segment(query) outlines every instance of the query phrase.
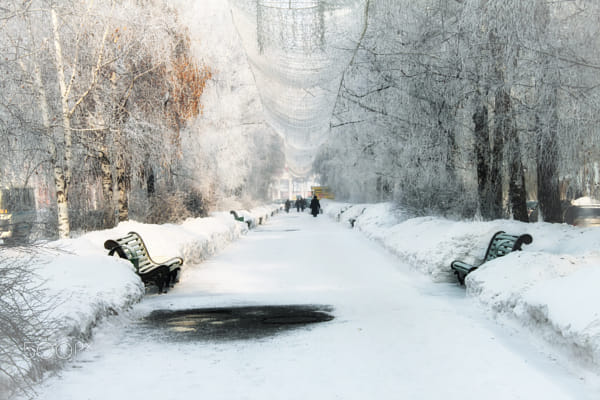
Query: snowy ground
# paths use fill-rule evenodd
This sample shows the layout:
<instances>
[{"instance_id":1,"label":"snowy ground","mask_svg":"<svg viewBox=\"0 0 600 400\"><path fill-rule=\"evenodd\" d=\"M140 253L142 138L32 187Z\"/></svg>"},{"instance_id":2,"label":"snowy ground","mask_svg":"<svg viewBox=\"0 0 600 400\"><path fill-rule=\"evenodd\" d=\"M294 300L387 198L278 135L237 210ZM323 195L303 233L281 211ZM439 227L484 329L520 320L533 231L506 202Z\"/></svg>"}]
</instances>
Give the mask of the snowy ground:
<instances>
[{"instance_id":1,"label":"snowy ground","mask_svg":"<svg viewBox=\"0 0 600 400\"><path fill-rule=\"evenodd\" d=\"M597 373L598 319L592 308L598 295L590 289L599 282L597 270L599 235L596 231L544 224L527 225L509 221L458 223L434 218L404 219L388 205L354 206L332 203L324 206L335 219L344 208L339 225L330 219L292 212L270 220L206 261L188 262L180 283L166 295L149 295L129 311L107 319L95 329L93 339L60 376L48 379L39 389L39 399L76 399L135 398L177 399L186 397L220 399L363 399L367 398L454 399L597 399L600 395L600 379ZM140 327L139 320L154 310L292 304L331 306L334 320L251 340L174 340L169 334ZM519 254L509 255L470 275L467 281L468 293L451 280L448 263L454 259L472 260L482 256L490 236L499 229L532 233L535 242ZM165 255L171 255L172 243L190 243L180 237L186 225L148 228L149 248L164 246ZM87 257L84 242L77 242L78 257ZM343 220L358 217L354 230ZM396 255L384 251L377 240ZM483 308L472 297L482 299Z\"/></svg>"},{"instance_id":2,"label":"snowy ground","mask_svg":"<svg viewBox=\"0 0 600 400\"><path fill-rule=\"evenodd\" d=\"M409 218L390 204L355 205L331 203L326 207L328 215L349 226L349 219L356 219L355 225L357 229L409 263L414 268L429 276L435 281L456 281L450 270L450 261L457 259L478 265L494 232L501 230L516 234L530 233L533 237L533 244L523 246L524 251L513 253L485 264L466 278L466 294L478 299L494 316L509 319L527 327L536 335L561 348L564 356L600 374L600 273L600 229L575 227L564 224L535 223L529 224L506 220L482 222L458 222L433 217Z\"/></svg>"},{"instance_id":3,"label":"snowy ground","mask_svg":"<svg viewBox=\"0 0 600 400\"><path fill-rule=\"evenodd\" d=\"M56 241L36 246L34 253L29 248L3 249L3 256L33 264L39 283L31 282L31 288L41 284L46 297L40 302L48 304L52 311L48 318L57 321L58 328L51 337L38 343L23 339L23 343L13 343L31 354L36 354L51 364L72 358L85 347L97 324L109 316L120 315L144 297L145 289L129 262L115 257L108 257L103 245L105 240L120 237L131 231L140 233L155 260L165 259L176 256L184 257L185 262L183 268L196 265L224 248L231 242L248 232L248 223L236 222L229 212L218 212L207 218L190 219L181 224L150 225L133 222L126 222L113 229L87 233L74 239ZM253 228L262 220L266 222L279 206L259 207L248 211L242 210L238 211ZM0 399L6 398L5 377L0 373ZM11 372L10 366L1 365L0 371Z\"/></svg>"}]
</instances>

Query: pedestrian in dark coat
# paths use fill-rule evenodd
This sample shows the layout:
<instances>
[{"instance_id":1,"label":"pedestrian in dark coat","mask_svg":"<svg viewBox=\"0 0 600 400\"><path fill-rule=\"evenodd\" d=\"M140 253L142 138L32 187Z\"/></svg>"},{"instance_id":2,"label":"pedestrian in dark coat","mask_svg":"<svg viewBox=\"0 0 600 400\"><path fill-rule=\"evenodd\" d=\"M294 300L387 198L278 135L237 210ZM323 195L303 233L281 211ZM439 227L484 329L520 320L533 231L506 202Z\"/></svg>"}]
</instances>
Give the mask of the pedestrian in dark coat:
<instances>
[{"instance_id":1,"label":"pedestrian in dark coat","mask_svg":"<svg viewBox=\"0 0 600 400\"><path fill-rule=\"evenodd\" d=\"M316 195L315 194L313 198L311 201L310 206L313 217L315 217L319 214L320 208L321 208L320 203Z\"/></svg>"},{"instance_id":2,"label":"pedestrian in dark coat","mask_svg":"<svg viewBox=\"0 0 600 400\"><path fill-rule=\"evenodd\" d=\"M289 213L289 210L291 206L291 202L288 198L288 200L286 200L285 205L285 211Z\"/></svg>"},{"instance_id":3,"label":"pedestrian in dark coat","mask_svg":"<svg viewBox=\"0 0 600 400\"><path fill-rule=\"evenodd\" d=\"M296 201L295 202L295 207L297 208L297 212L300 212L301 204L303 201L301 197L298 197Z\"/></svg>"}]
</instances>

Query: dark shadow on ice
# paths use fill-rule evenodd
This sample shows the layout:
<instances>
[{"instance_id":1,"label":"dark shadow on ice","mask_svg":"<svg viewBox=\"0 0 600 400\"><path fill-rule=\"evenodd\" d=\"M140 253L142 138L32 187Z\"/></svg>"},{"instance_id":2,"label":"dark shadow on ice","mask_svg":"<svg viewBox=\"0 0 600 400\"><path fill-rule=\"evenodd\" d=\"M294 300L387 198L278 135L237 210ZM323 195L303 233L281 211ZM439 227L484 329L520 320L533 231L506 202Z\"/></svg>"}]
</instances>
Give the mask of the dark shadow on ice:
<instances>
[{"instance_id":1,"label":"dark shadow on ice","mask_svg":"<svg viewBox=\"0 0 600 400\"><path fill-rule=\"evenodd\" d=\"M278 306L253 306L218 308L209 308L178 310L155 310L147 316L140 322L143 327L153 330L156 335L151 335L169 341L223 341L257 339L272 336L287 331L304 327L310 324L329 321L335 318L329 313L333 310L329 306L315 305L280 305Z\"/></svg>"}]
</instances>

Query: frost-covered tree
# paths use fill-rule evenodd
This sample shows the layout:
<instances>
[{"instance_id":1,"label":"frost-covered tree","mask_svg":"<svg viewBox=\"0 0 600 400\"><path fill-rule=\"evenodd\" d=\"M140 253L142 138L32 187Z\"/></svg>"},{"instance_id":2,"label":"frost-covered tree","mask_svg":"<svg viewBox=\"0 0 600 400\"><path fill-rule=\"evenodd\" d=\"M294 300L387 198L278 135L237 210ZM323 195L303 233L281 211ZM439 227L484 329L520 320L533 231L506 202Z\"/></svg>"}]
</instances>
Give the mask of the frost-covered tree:
<instances>
[{"instance_id":1,"label":"frost-covered tree","mask_svg":"<svg viewBox=\"0 0 600 400\"><path fill-rule=\"evenodd\" d=\"M378 199L375 195L365 198L364 193L376 194L383 186L403 205L418 212L471 215L477 210L486 219L508 216L528 220L525 204L528 194L539 200L544 218L549 221L561 221L560 197L593 193L597 164L590 162L597 151L596 119L590 112L597 104L597 55L584 49L596 47L598 6L591 1L550 3L542 1L494 1L472 0L444 2L432 0L423 2L381 1L371 3L367 29L353 62L347 68L332 119L330 140L317 159L315 166L321 176L337 193L350 198L360 196L367 200ZM370 177L383 176L383 181Z\"/></svg>"},{"instance_id":2,"label":"frost-covered tree","mask_svg":"<svg viewBox=\"0 0 600 400\"><path fill-rule=\"evenodd\" d=\"M3 151L14 154L2 167L2 184L8 186L36 184L29 177L52 181L54 189L51 196L56 205L59 237L67 237L71 228L110 226L116 222L115 210L121 220L127 218L132 191L141 186L148 187L147 196L162 190L174 192L182 189L174 186L173 171L182 155L180 134L188 122L198 117L202 110L201 94L212 73L191 54L188 34L177 18L175 10L159 0L142 3L133 1L57 2L36 0L27 2L15 2L2 9L4 23L0 40L5 56L0 66L5 75L1 117ZM135 204L136 211L149 206L147 197ZM99 221L89 221L90 216L98 210L103 214Z\"/></svg>"},{"instance_id":3,"label":"frost-covered tree","mask_svg":"<svg viewBox=\"0 0 600 400\"><path fill-rule=\"evenodd\" d=\"M561 197L575 198L582 195L597 196L598 176L593 167L589 170L590 162L598 152L597 118L588 112L598 107L598 73L600 62L597 52L588 50L598 46L598 27L596 22L600 12L597 2L584 1L549 5L544 3L538 9L536 18L539 22L537 39L528 50L533 51L538 62L534 79L534 93L529 103L534 111L532 122L535 135L537 188L541 214L545 221L562 222ZM568 194L561 187L569 187ZM585 177L583 182L575 177Z\"/></svg>"},{"instance_id":4,"label":"frost-covered tree","mask_svg":"<svg viewBox=\"0 0 600 400\"><path fill-rule=\"evenodd\" d=\"M224 209L231 207L247 207L269 194L268 187L274 177L281 173L284 165L282 140L265 121L260 95L238 31L232 19L232 14L229 2L218 0L207 0L200 2L189 0L179 0L174 2L179 9L185 11L181 18L190 26L191 53L211 66L212 78L207 84L203 97L203 112L182 134L183 150L181 178L186 182L215 208Z\"/></svg>"},{"instance_id":5,"label":"frost-covered tree","mask_svg":"<svg viewBox=\"0 0 600 400\"><path fill-rule=\"evenodd\" d=\"M334 148L337 141L344 142L344 152L358 150L355 157L365 164L357 170L353 168L359 163L350 162L349 183L354 175L359 180L365 179L364 192L375 194L371 199L386 198L392 193L397 200L416 211L457 209L456 203L468 204L469 200L462 196L461 156L457 144L460 124L459 108L464 101L463 84L459 68L458 48L459 44L456 21L460 10L459 3L432 2L391 2L373 2L370 9L367 30L356 57L346 72L343 86L332 122L332 141L329 146ZM356 138L353 144L348 137ZM391 29L380 29L387 25Z\"/></svg>"}]
</instances>

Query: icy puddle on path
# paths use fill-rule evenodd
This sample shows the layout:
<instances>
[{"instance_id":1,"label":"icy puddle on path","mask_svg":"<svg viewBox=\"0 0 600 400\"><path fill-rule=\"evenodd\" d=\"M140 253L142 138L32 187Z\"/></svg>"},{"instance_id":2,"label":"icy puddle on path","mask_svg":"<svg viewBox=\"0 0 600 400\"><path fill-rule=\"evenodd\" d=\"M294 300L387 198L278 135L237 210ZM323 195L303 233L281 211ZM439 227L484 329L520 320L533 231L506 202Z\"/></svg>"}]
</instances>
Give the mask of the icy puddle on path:
<instances>
[{"instance_id":1,"label":"icy puddle on path","mask_svg":"<svg viewBox=\"0 0 600 400\"><path fill-rule=\"evenodd\" d=\"M311 324L330 321L334 318L331 313L332 307L321 305L267 305L265 306L251 306L191 309L179 310L157 310L153 311L139 322L140 326L144 329L155 331L162 340L173 341L224 341L258 339L276 335L289 330L306 327Z\"/></svg>"}]
</instances>

